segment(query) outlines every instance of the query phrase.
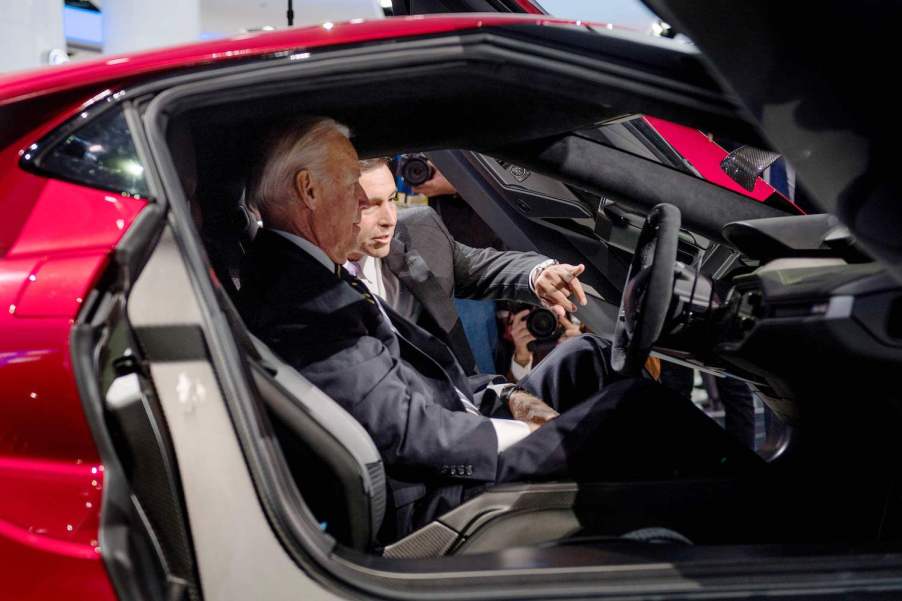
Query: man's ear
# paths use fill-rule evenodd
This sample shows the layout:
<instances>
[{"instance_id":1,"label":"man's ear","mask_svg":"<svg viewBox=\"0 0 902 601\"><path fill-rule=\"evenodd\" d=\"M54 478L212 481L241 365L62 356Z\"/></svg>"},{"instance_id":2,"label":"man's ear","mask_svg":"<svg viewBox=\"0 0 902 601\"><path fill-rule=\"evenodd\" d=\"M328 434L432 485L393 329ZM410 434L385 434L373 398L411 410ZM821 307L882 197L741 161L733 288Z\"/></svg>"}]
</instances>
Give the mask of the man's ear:
<instances>
[{"instance_id":1,"label":"man's ear","mask_svg":"<svg viewBox=\"0 0 902 601\"><path fill-rule=\"evenodd\" d=\"M309 169L303 169L296 173L294 182L295 190L299 200L305 204L309 209L314 209L317 199L313 184L311 173Z\"/></svg>"}]
</instances>

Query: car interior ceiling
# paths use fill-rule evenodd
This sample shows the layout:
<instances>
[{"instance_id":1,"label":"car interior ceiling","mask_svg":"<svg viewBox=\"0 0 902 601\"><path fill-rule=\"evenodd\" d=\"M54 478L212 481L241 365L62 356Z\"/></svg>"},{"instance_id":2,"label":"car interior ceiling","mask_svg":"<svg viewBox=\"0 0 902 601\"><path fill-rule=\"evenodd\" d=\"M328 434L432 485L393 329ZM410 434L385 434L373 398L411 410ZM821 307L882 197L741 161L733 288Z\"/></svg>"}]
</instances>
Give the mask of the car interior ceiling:
<instances>
[{"instance_id":1,"label":"car interior ceiling","mask_svg":"<svg viewBox=\"0 0 902 601\"><path fill-rule=\"evenodd\" d=\"M624 113L596 103L553 94L543 85L493 79L451 69L430 87L427 101L413 91L436 75L412 73L375 88L371 81L319 87L295 95L230 101L223 99L179 115L169 129L170 148L184 180L196 168L196 191L191 196L202 217L202 231L210 260L224 289L233 294L239 285L237 265L254 232L255 220L242 205L245 174L258 151L261 134L281 120L299 114L324 114L350 126L360 156L382 156L401 151L458 148L489 152L597 193L615 192L643 207L666 201L676 203L684 213L684 227L722 240L721 228L732 221L774 217L779 212L671 169L597 144L567 133ZM547 499L530 507L528 502L510 501L506 522L493 531L497 540L484 546L472 542L472 551L495 551L520 544L537 545L566 541L605 544L631 530L658 525L681 533L699 545L744 545L768 543L877 543L902 537L902 507L899 476L892 475L901 455L893 437L900 420L898 395L882 393L864 395L857 384L824 376L824 369L870 374L885 382L887 363L872 366L849 350L820 357L803 355L796 344L785 346L780 356L799 370L790 380L804 383L804 413L811 427L794 433L800 450L775 461L773 481L603 483L550 490L540 487L512 489L515 499ZM298 426L310 409L293 413L283 407L300 385L278 379L291 369L280 364L276 369L256 369L255 376L291 469L307 475L296 483L316 518L335 526L326 531L348 547L361 551L381 551L383 546L355 537L346 517L373 511L373 498L354 509L346 501L356 468L331 465L312 441L331 437L327 422ZM576 526L548 530L548 539L530 540L519 535L525 522L560 517L561 510L574 517ZM251 358L264 356L266 349L252 343L243 345ZM335 482L328 490L310 486L310 482ZM229 311L238 330L243 328L232 307ZM318 466L315 478L310 477L309 465ZM277 357L260 364L271 368ZM651 556L664 552L657 548L646 552ZM451 543L436 554L453 551ZM678 543L673 553L686 553Z\"/></svg>"}]
</instances>

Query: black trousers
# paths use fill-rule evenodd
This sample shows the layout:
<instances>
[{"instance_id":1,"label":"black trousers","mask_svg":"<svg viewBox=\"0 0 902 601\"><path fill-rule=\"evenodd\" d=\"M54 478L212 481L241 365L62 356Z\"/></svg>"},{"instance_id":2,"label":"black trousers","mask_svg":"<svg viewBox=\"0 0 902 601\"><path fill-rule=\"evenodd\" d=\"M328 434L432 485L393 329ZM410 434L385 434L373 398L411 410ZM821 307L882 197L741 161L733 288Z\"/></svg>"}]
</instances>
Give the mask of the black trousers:
<instances>
[{"instance_id":1,"label":"black trousers","mask_svg":"<svg viewBox=\"0 0 902 601\"><path fill-rule=\"evenodd\" d=\"M529 391L556 408L561 415L500 455L497 482L507 482L570 479L586 481L718 477L761 470L763 463L757 456L725 434L722 429L689 401L652 380L641 378L622 378L610 369L609 344L596 336L585 335L560 345L520 384Z\"/></svg>"},{"instance_id":2,"label":"black trousers","mask_svg":"<svg viewBox=\"0 0 902 601\"><path fill-rule=\"evenodd\" d=\"M724 433L720 427L692 404L654 381L642 378L622 378L610 369L609 344L596 336L585 335L562 344L551 353L519 384L560 411L561 415L499 455L496 483L574 480L588 482L672 479L682 477L721 477L760 470L764 465L758 456L743 448ZM449 510L490 488L491 484L468 485L454 484L427 488L418 483L411 490L422 490L407 506L397 507L396 520L383 540L395 540L427 524Z\"/></svg>"}]
</instances>

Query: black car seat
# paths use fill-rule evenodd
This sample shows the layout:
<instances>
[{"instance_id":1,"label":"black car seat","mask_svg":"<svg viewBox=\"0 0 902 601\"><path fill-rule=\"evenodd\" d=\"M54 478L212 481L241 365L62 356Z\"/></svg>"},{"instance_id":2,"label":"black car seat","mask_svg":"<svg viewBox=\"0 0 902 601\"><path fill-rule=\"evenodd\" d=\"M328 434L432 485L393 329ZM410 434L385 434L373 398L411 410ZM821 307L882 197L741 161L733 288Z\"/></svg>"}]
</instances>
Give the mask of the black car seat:
<instances>
[{"instance_id":1,"label":"black car seat","mask_svg":"<svg viewBox=\"0 0 902 601\"><path fill-rule=\"evenodd\" d=\"M284 456L303 499L324 530L345 546L364 551L382 550L387 557L404 558L434 557L469 550L495 550L511 546L559 540L580 530L580 522L574 510L585 497L574 482L498 486L450 512L437 521L382 549L376 539L385 516L387 500L386 475L381 457L370 436L355 418L247 331L231 300L223 296L220 300L237 340L244 351L252 379L270 418Z\"/></svg>"},{"instance_id":2,"label":"black car seat","mask_svg":"<svg viewBox=\"0 0 902 601\"><path fill-rule=\"evenodd\" d=\"M231 185L220 188L217 198L218 202L207 202L203 212L202 234L207 252L214 271L230 298L234 301L240 286L240 264L259 227L257 217L244 202L244 181L234 181Z\"/></svg>"},{"instance_id":3,"label":"black car seat","mask_svg":"<svg viewBox=\"0 0 902 601\"><path fill-rule=\"evenodd\" d=\"M282 450L302 497L324 530L345 545L358 550L369 550L375 547L377 534L382 524L386 503L385 473L379 452L362 426L340 406L272 353L267 346L250 334L248 339L256 354L249 359L254 383L269 414Z\"/></svg>"}]
</instances>

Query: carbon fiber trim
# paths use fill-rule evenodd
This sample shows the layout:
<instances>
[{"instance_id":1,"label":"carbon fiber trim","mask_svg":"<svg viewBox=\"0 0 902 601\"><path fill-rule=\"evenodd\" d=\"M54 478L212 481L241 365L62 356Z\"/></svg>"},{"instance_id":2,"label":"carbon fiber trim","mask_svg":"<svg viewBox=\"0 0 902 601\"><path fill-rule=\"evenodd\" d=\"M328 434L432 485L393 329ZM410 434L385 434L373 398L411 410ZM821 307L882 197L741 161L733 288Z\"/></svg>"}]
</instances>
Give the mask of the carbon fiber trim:
<instances>
[{"instance_id":1,"label":"carbon fiber trim","mask_svg":"<svg viewBox=\"0 0 902 601\"><path fill-rule=\"evenodd\" d=\"M749 146L743 146L727 155L721 163L721 169L732 179L749 192L753 190L758 177L782 155L777 153Z\"/></svg>"}]
</instances>

